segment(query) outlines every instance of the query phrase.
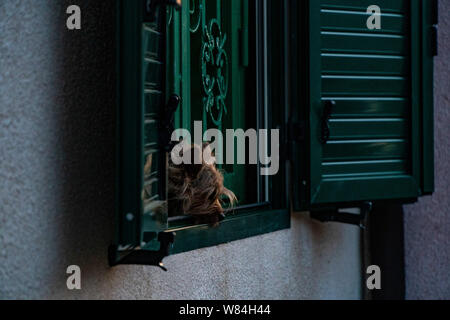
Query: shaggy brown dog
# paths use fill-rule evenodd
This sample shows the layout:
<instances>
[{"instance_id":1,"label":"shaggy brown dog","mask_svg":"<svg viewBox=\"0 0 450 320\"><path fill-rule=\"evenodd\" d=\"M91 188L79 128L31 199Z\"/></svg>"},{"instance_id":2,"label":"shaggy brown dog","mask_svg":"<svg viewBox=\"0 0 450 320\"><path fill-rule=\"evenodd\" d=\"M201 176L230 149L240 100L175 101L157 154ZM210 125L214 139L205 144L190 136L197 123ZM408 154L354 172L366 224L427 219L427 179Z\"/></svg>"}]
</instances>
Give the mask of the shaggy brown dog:
<instances>
[{"instance_id":1,"label":"shaggy brown dog","mask_svg":"<svg viewBox=\"0 0 450 320\"><path fill-rule=\"evenodd\" d=\"M169 217L173 217L185 215L193 217L196 224L209 224L216 227L224 218L224 211L223 206L226 199L232 207L236 203L237 199L233 192L228 189L224 186L224 179L222 174L217 168L215 164L215 158L203 159L203 151L209 146L205 144L201 147L193 145L187 149L191 155L191 164L187 164L175 165L170 159L168 170L168 213ZM152 168L152 156L150 155L147 159L144 169L145 175L150 175ZM144 201L149 201L151 193L151 183L143 194ZM194 164L194 158L201 159L202 164ZM162 206L162 204L151 203L151 207L158 206ZM181 151L180 156L183 156L185 151Z\"/></svg>"},{"instance_id":2,"label":"shaggy brown dog","mask_svg":"<svg viewBox=\"0 0 450 320\"><path fill-rule=\"evenodd\" d=\"M224 213L223 204L226 199L232 207L237 200L235 194L224 186L224 179L222 174L217 168L215 164L215 158L203 159L203 151L209 146L205 144L201 147L193 145L189 149L191 156L191 164L187 164L175 165L171 160L169 163L169 183L168 187L169 199L169 216L187 215L192 216L197 224L206 224L217 225L224 217ZM194 164L194 158L201 159L202 164ZM179 155L182 156L183 152Z\"/></svg>"}]
</instances>

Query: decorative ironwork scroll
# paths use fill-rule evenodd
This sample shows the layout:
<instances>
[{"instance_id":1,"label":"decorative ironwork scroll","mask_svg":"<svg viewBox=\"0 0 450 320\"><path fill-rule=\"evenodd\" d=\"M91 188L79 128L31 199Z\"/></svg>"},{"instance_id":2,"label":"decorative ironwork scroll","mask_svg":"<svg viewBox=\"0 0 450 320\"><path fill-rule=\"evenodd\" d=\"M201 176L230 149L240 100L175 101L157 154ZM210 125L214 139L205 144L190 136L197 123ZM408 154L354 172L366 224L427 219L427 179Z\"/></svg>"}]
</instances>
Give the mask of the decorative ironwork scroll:
<instances>
[{"instance_id":1,"label":"decorative ironwork scroll","mask_svg":"<svg viewBox=\"0 0 450 320\"><path fill-rule=\"evenodd\" d=\"M194 33L198 31L201 25L202 19L202 14L204 9L201 0L190 0L189 12L190 18L190 32Z\"/></svg>"},{"instance_id":2,"label":"decorative ironwork scroll","mask_svg":"<svg viewBox=\"0 0 450 320\"><path fill-rule=\"evenodd\" d=\"M201 53L202 77L204 93L203 103L205 112L210 115L211 121L217 126L221 126L223 115L227 113L227 108L225 103L228 91L228 57L224 48L227 38L226 34L222 33L220 22L216 19L212 19L209 24L204 26L203 31L203 43Z\"/></svg>"}]
</instances>

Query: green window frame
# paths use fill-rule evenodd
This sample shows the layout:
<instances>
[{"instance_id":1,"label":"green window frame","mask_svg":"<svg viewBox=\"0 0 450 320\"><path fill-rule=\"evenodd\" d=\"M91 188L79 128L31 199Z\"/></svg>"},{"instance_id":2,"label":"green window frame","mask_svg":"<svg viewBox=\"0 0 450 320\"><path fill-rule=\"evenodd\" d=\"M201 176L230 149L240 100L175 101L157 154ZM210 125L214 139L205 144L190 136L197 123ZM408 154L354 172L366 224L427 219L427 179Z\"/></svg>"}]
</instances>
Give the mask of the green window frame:
<instances>
[{"instance_id":1,"label":"green window frame","mask_svg":"<svg viewBox=\"0 0 450 320\"><path fill-rule=\"evenodd\" d=\"M280 163L280 175L268 179L267 198L260 197L254 202L240 206L216 228L205 225L192 225L188 219L169 220L166 212L152 212L155 201L166 202L167 164L167 153L158 135L167 102L172 94L179 94L184 104L175 115L175 127L190 129L195 110L191 105L200 104L192 98L194 84L190 76L202 79L192 71L194 65L189 58L191 41L199 41L190 37L191 31L187 21L190 14L189 5L192 1L185 0L179 12L171 8L163 9L155 16L160 20L152 21L152 15L147 12L147 1L118 1L118 66L119 82L118 121L119 125L117 217L115 245L110 248L110 262L113 266L124 262L124 258L143 252L156 252L161 249L159 233L176 233L176 239L169 253L174 254L216 245L291 227L285 170L286 164ZM248 0L238 0L214 1L223 4L220 11L225 29L231 33L228 57L232 76L227 101L236 111L233 116L234 129L243 124L239 117L239 111L246 105L242 93L243 69L250 65L260 74L267 75L254 86L259 96L257 103L261 111L265 107L265 122L269 128L284 128L287 117L285 108L268 108L275 99L281 99L282 95L279 91L282 87L269 84L271 73L282 69L282 42L271 44L277 33L283 33L282 7L278 2L258 1L253 10L260 12L255 17L255 25L260 25L254 51L242 50L242 43L248 42L247 21L243 17L248 11ZM154 156L152 160L158 164L153 188L147 193L145 187L151 182L144 172L149 153ZM270 20L266 12L280 10L279 19ZM143 204L142 189L151 201L149 205ZM142 260L133 259L131 263L146 264ZM267 63L268 59L277 61L268 68ZM237 188L238 184L231 182L231 188ZM199 116L206 123L205 114ZM276 105L281 105L281 101L276 101Z\"/></svg>"},{"instance_id":2,"label":"green window frame","mask_svg":"<svg viewBox=\"0 0 450 320\"><path fill-rule=\"evenodd\" d=\"M167 253L161 241L161 235L177 234L170 253L174 254L216 245L290 227L290 211L330 211L359 206L365 202L390 201L411 202L434 191L433 142L433 60L436 44L437 0L378 0L386 30L371 30L365 29L370 0L317 0L301 1L208 0L209 12L196 16L190 4L202 5L206 12L206 0L184 0L179 11L161 6L156 16L147 8L157 0L117 0L117 30L118 118L116 244L110 248L110 261L112 265L124 263L158 264ZM187 219L169 219L167 215L167 151L164 142L164 121L167 104L174 93L183 99L175 117L175 127L191 129L193 119L202 120L206 129L211 127L201 81L204 76L201 60L196 64L192 58L204 45L205 30L214 18L228 37L225 47L231 76L227 95L221 100L230 108L231 122L212 121L216 127L245 126L245 117L239 114L252 98L259 114L255 120L258 128L278 128L281 132L279 173L262 183L256 193L256 200L246 203L214 229L204 225L194 225ZM232 174L226 178L226 183L239 194L243 193ZM243 84L253 81L254 92L248 95ZM123 260L140 253L150 253L143 258ZM149 159L155 169L147 172ZM239 172L242 168L235 167L227 172ZM202 35L195 35L198 24Z\"/></svg>"}]
</instances>

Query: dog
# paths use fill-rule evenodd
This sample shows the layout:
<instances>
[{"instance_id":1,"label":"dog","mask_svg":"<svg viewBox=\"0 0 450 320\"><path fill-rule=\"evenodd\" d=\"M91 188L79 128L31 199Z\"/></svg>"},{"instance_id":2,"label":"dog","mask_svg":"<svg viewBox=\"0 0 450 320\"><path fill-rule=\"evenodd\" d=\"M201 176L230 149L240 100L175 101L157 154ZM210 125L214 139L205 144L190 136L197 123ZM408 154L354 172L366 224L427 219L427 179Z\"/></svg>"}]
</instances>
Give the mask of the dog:
<instances>
[{"instance_id":1,"label":"dog","mask_svg":"<svg viewBox=\"0 0 450 320\"><path fill-rule=\"evenodd\" d=\"M188 151L191 158L190 164L175 164L173 160L173 149L168 164L168 217L189 216L193 218L195 224L207 224L214 227L218 225L225 217L224 205L227 201L231 209L237 202L237 198L233 192L224 186L224 178L222 172L216 167L214 155L206 159L203 156L204 152L209 146L207 143L202 146L192 145L183 148L180 153L181 158ZM148 176L151 172L152 166L152 156L150 155L147 159L144 169L144 173ZM150 199L151 189L146 189L143 194L144 201ZM193 159L201 159L201 164L195 164Z\"/></svg>"}]
</instances>

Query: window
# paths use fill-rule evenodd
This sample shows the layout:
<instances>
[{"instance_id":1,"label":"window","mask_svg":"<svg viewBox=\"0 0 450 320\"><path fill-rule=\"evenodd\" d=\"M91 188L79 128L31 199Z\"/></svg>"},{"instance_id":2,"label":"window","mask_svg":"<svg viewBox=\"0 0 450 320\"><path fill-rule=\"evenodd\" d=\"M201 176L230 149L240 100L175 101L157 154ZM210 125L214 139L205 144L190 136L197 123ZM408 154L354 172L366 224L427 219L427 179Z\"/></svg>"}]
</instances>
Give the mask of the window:
<instances>
[{"instance_id":1,"label":"window","mask_svg":"<svg viewBox=\"0 0 450 320\"><path fill-rule=\"evenodd\" d=\"M167 5L176 1L124 1L118 0L118 159L116 244L110 248L110 263L159 264L168 251L172 233L177 233L170 253L179 253L286 228L290 225L290 202L295 210L325 211L356 206L368 201L413 201L422 195L433 192L432 117L432 50L435 7L428 1L380 1L384 30L369 30L366 26L368 1L346 0L295 1L247 0L183 0L180 9ZM168 123L171 109L175 110L174 126L194 132L194 121L201 123L203 132L212 127L223 132L227 129L280 129L280 169L277 175L267 177L258 174L259 167L254 165L225 164L220 166L225 178L225 185L237 195L240 203L217 228L195 224L186 216L168 217L167 189L168 185ZM181 98L181 103L174 106L171 97L175 94Z\"/></svg>"},{"instance_id":2,"label":"window","mask_svg":"<svg viewBox=\"0 0 450 320\"><path fill-rule=\"evenodd\" d=\"M231 0L192 0L185 2L180 10L168 9L168 56L169 92L180 95L182 103L175 116L175 127L187 129L194 133L194 121L201 122L203 131L212 128L219 129L226 137L226 129L276 128L278 120L268 106L268 101L272 93L267 89L268 73L264 61L269 53L263 50L267 45L268 38L267 1ZM172 252L180 252L200 248L289 227L289 214L286 203L281 198L282 193L271 192L270 185L278 185L284 189L283 180L261 177L258 173L260 168L255 165L226 164L218 167L224 172L225 186L236 194L238 201L237 207L228 212L226 220L217 228L193 225L191 220L186 216L172 217L168 219L168 230L177 232L177 239ZM280 120L286 110L279 109ZM226 147L222 158L226 159Z\"/></svg>"}]
</instances>

